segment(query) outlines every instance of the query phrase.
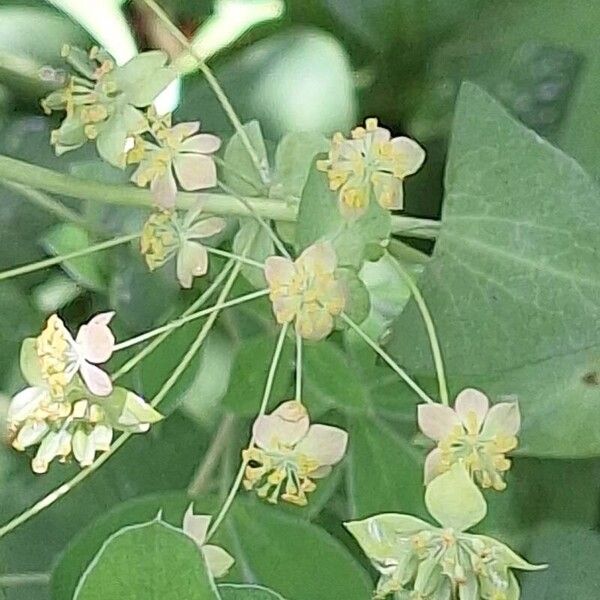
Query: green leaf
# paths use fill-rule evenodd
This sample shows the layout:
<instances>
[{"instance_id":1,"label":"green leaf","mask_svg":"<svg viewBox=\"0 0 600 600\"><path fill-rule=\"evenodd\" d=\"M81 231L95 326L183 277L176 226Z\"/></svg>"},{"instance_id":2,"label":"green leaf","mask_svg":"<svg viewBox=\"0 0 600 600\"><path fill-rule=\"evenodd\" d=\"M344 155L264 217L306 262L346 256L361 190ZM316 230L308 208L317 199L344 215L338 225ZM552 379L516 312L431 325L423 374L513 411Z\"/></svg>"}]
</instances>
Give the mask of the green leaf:
<instances>
[{"instance_id":1,"label":"green leaf","mask_svg":"<svg viewBox=\"0 0 600 600\"><path fill-rule=\"evenodd\" d=\"M259 196L266 193L265 185L237 131L229 141L225 150L224 159L226 165L223 169L222 175L224 182L242 196ZM260 124L256 119L247 123L243 127L258 158L262 169L267 173L269 168L266 148Z\"/></svg>"},{"instance_id":2,"label":"green leaf","mask_svg":"<svg viewBox=\"0 0 600 600\"><path fill-rule=\"evenodd\" d=\"M222 600L285 600L282 596L268 589L261 586L237 584L222 584L218 586L218 590L221 596Z\"/></svg>"},{"instance_id":3,"label":"green leaf","mask_svg":"<svg viewBox=\"0 0 600 600\"><path fill-rule=\"evenodd\" d=\"M32 386L39 386L45 384L42 374L39 359L36 348L36 338L31 337L23 340L20 352L20 366L21 372L26 382Z\"/></svg>"},{"instance_id":4,"label":"green leaf","mask_svg":"<svg viewBox=\"0 0 600 600\"><path fill-rule=\"evenodd\" d=\"M465 467L460 463L455 463L449 470L433 479L426 488L425 497L425 503L431 515L445 528L451 528L459 532L465 531L480 522L486 516L487 506L484 497L469 475Z\"/></svg>"},{"instance_id":5,"label":"green leaf","mask_svg":"<svg viewBox=\"0 0 600 600\"><path fill-rule=\"evenodd\" d=\"M598 268L600 214L597 209L600 198L595 182L572 160L512 119L494 100L476 86L465 84L457 108L453 138L446 174L446 195L442 229L432 258L421 280L423 294L436 324L448 373L462 384L493 380L492 391L512 394L518 392L526 429L536 428L528 451L543 455L576 456L600 454L600 438L593 440L587 435L581 439L549 434L547 418L570 428L595 430L593 418L600 428L600 413L593 412L600 396L587 372L595 372L589 361L600 340L600 272ZM394 327L391 349L396 359L415 375L433 374L428 340L415 303L411 302ZM548 379L551 368L562 378L562 389L553 388Z\"/></svg>"},{"instance_id":6,"label":"green leaf","mask_svg":"<svg viewBox=\"0 0 600 600\"><path fill-rule=\"evenodd\" d=\"M353 517L359 517L385 511L403 512L421 516L427 516L423 502L423 462L422 453L405 438L400 431L395 431L386 423L374 417L366 416L352 420L349 434L350 444L347 473Z\"/></svg>"},{"instance_id":7,"label":"green leaf","mask_svg":"<svg viewBox=\"0 0 600 600\"><path fill-rule=\"evenodd\" d=\"M79 226L68 223L63 223L55 226L47 232L43 239L43 245L52 255L60 255L84 249L93 244L88 233ZM102 262L103 258L101 254L91 254L66 261L60 265L78 284L95 291L103 291L106 287L106 281L102 269Z\"/></svg>"},{"instance_id":8,"label":"green leaf","mask_svg":"<svg viewBox=\"0 0 600 600\"><path fill-rule=\"evenodd\" d=\"M371 306L369 293L364 283L360 278L355 269L349 268L344 268L336 270L335 278L341 282L345 290L346 304L344 308L344 313L357 324L361 324L365 320L369 313ZM336 325L340 328L348 328L347 324L341 319L336 319Z\"/></svg>"},{"instance_id":9,"label":"green leaf","mask_svg":"<svg viewBox=\"0 0 600 600\"><path fill-rule=\"evenodd\" d=\"M130 390L120 387L115 387L110 395L106 397L98 398L100 404L106 412L111 424L111 426L119 430L137 432L145 429L145 425L156 423L163 419L163 415L146 402L139 396Z\"/></svg>"},{"instance_id":10,"label":"green leaf","mask_svg":"<svg viewBox=\"0 0 600 600\"><path fill-rule=\"evenodd\" d=\"M273 240L260 223L250 218L240 221L240 228L236 234L232 246L233 252L239 255L245 254L247 258L263 263L266 258L275 254L275 250ZM262 269L249 265L242 266L242 273L247 280L255 287L261 289L266 287L267 283Z\"/></svg>"},{"instance_id":11,"label":"green leaf","mask_svg":"<svg viewBox=\"0 0 600 600\"><path fill-rule=\"evenodd\" d=\"M326 176L313 167L303 190L299 209L296 233L296 241L299 248L303 249L317 241L324 239L331 240L336 250L340 266L360 267L365 259L371 247L378 247L389 238L391 227L391 219L389 211L384 210L375 202L371 202L367 211L361 218L351 221L346 221L339 212L336 194L329 189Z\"/></svg>"},{"instance_id":12,"label":"green leaf","mask_svg":"<svg viewBox=\"0 0 600 600\"><path fill-rule=\"evenodd\" d=\"M270 196L287 200L294 199L299 200L310 171L313 167L313 162L316 155L328 151L330 143L322 134L315 132L293 132L284 135L277 147L275 158L275 166L272 186L270 190Z\"/></svg>"},{"instance_id":13,"label":"green leaf","mask_svg":"<svg viewBox=\"0 0 600 600\"><path fill-rule=\"evenodd\" d=\"M109 598L124 600L156 599L165 600L219 600L219 595L209 575L198 547L187 535L160 521L125 527L107 539L101 550L94 558L78 583L73 600L99 600Z\"/></svg>"},{"instance_id":14,"label":"green leaf","mask_svg":"<svg viewBox=\"0 0 600 600\"><path fill-rule=\"evenodd\" d=\"M275 346L275 336L261 335L243 341L236 354L231 373L230 385L222 401L223 406L241 415L248 416L256 415L264 389ZM292 343L286 342L284 346L278 369L276 375L271 396L271 403L278 403L284 396L289 387L291 379L290 367L293 355Z\"/></svg>"}]
</instances>

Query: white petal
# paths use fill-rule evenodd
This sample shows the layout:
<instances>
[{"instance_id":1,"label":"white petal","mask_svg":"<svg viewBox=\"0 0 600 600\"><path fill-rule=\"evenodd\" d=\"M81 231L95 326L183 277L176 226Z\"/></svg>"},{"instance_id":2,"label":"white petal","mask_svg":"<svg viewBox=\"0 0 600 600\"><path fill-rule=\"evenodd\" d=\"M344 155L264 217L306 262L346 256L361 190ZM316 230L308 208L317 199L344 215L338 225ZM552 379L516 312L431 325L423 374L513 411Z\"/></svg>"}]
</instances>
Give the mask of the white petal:
<instances>
[{"instance_id":1,"label":"white petal","mask_svg":"<svg viewBox=\"0 0 600 600\"><path fill-rule=\"evenodd\" d=\"M96 396L107 396L112 392L113 386L109 375L104 371L98 367L83 360L79 370L81 376L89 391Z\"/></svg>"},{"instance_id":2,"label":"white petal","mask_svg":"<svg viewBox=\"0 0 600 600\"><path fill-rule=\"evenodd\" d=\"M346 451L348 439L348 435L346 431L336 427L320 424L316 424L311 426L307 434L296 447L296 452L318 461L321 466L329 466L334 465L342 459Z\"/></svg>"},{"instance_id":3,"label":"white petal","mask_svg":"<svg viewBox=\"0 0 600 600\"><path fill-rule=\"evenodd\" d=\"M76 342L81 348L84 358L88 361L94 363L105 363L112 355L115 343L115 338L108 325L115 313L111 312L101 313L92 318L88 323L80 327L76 338Z\"/></svg>"},{"instance_id":4,"label":"white petal","mask_svg":"<svg viewBox=\"0 0 600 600\"><path fill-rule=\"evenodd\" d=\"M283 286L290 285L296 275L296 267L290 259L278 256L271 256L266 259L264 273L266 279L271 289Z\"/></svg>"},{"instance_id":5,"label":"white petal","mask_svg":"<svg viewBox=\"0 0 600 600\"><path fill-rule=\"evenodd\" d=\"M253 425L253 435L256 445L261 448L267 450L277 450L283 447L292 447L307 433L309 426L309 421L308 417L302 418L296 421L288 421L275 415L267 415L257 418Z\"/></svg>"},{"instance_id":6,"label":"white petal","mask_svg":"<svg viewBox=\"0 0 600 600\"><path fill-rule=\"evenodd\" d=\"M194 277L202 276L208 271L208 254L206 248L200 244L192 241L186 241L181 247L177 256L177 276L181 286L184 288L191 288Z\"/></svg>"},{"instance_id":7,"label":"white petal","mask_svg":"<svg viewBox=\"0 0 600 600\"><path fill-rule=\"evenodd\" d=\"M48 431L49 427L44 421L34 421L23 426L19 431L16 438L13 442L13 447L19 450L23 450L28 447L39 443Z\"/></svg>"},{"instance_id":8,"label":"white petal","mask_svg":"<svg viewBox=\"0 0 600 600\"><path fill-rule=\"evenodd\" d=\"M155 177L152 181L150 187L155 202L160 208L170 209L174 207L176 202L177 186L175 179L171 169L168 169L164 175L159 177Z\"/></svg>"},{"instance_id":9,"label":"white petal","mask_svg":"<svg viewBox=\"0 0 600 600\"><path fill-rule=\"evenodd\" d=\"M81 428L75 431L72 440L72 447L74 456L79 463L81 467L89 466L93 463L95 456L95 446L92 438Z\"/></svg>"},{"instance_id":10,"label":"white petal","mask_svg":"<svg viewBox=\"0 0 600 600\"><path fill-rule=\"evenodd\" d=\"M448 407L440 404L421 404L417 406L418 414L418 425L423 434L435 441L439 441L447 437L457 425L461 425L460 421L455 411Z\"/></svg>"},{"instance_id":11,"label":"white petal","mask_svg":"<svg viewBox=\"0 0 600 600\"><path fill-rule=\"evenodd\" d=\"M516 402L503 402L492 406L488 413L483 426L482 435L486 437L498 434L506 436L514 436L518 433L521 423L521 419L519 407Z\"/></svg>"},{"instance_id":12,"label":"white petal","mask_svg":"<svg viewBox=\"0 0 600 600\"><path fill-rule=\"evenodd\" d=\"M111 427L107 425L96 425L93 430L91 434L92 440L95 447L96 451L104 452L110 450L110 448L113 436L113 431Z\"/></svg>"},{"instance_id":13,"label":"white petal","mask_svg":"<svg viewBox=\"0 0 600 600\"><path fill-rule=\"evenodd\" d=\"M476 433L480 430L489 408L489 402L487 396L480 391L472 388L468 388L461 391L456 398L454 408L465 427L467 426L471 415L475 415Z\"/></svg>"},{"instance_id":14,"label":"white petal","mask_svg":"<svg viewBox=\"0 0 600 600\"><path fill-rule=\"evenodd\" d=\"M173 159L174 168L181 187L185 190L195 190L211 188L216 186L217 182L217 174L216 165L211 157L200 154L185 153L179 154Z\"/></svg>"},{"instance_id":15,"label":"white petal","mask_svg":"<svg viewBox=\"0 0 600 600\"><path fill-rule=\"evenodd\" d=\"M434 448L436 449L431 450L426 457L424 467L424 484L427 485L436 477L441 474L440 469L440 465L442 454L441 450L438 448Z\"/></svg>"},{"instance_id":16,"label":"white petal","mask_svg":"<svg viewBox=\"0 0 600 600\"><path fill-rule=\"evenodd\" d=\"M221 232L226 227L226 220L220 217L210 217L208 218L199 220L187 230L186 235L188 239L201 238L208 238Z\"/></svg>"},{"instance_id":17,"label":"white petal","mask_svg":"<svg viewBox=\"0 0 600 600\"><path fill-rule=\"evenodd\" d=\"M184 516L183 523L183 532L190 537L200 546L202 546L205 540L211 520L211 516L207 515L195 515L193 512L193 503L191 503L188 508Z\"/></svg>"},{"instance_id":18,"label":"white petal","mask_svg":"<svg viewBox=\"0 0 600 600\"><path fill-rule=\"evenodd\" d=\"M234 558L226 551L218 546L210 545L205 545L201 549L209 571L213 577L218 578L223 576L228 572L235 562Z\"/></svg>"},{"instance_id":19,"label":"white petal","mask_svg":"<svg viewBox=\"0 0 600 600\"><path fill-rule=\"evenodd\" d=\"M425 159L425 150L415 141L407 137L393 138L392 143L396 151L402 154L401 162L402 162L401 172L396 174L401 177L405 177L418 171Z\"/></svg>"},{"instance_id":20,"label":"white petal","mask_svg":"<svg viewBox=\"0 0 600 600\"><path fill-rule=\"evenodd\" d=\"M175 125L171 128L171 134L175 134L175 136L180 136L183 138L187 138L194 135L200 128L200 123L197 121L190 122L182 122Z\"/></svg>"},{"instance_id":21,"label":"white petal","mask_svg":"<svg viewBox=\"0 0 600 600\"><path fill-rule=\"evenodd\" d=\"M44 399L49 398L49 393L47 389L42 387L29 387L16 394L12 399L10 403L7 415L7 420L9 424L16 424L24 421L39 408Z\"/></svg>"},{"instance_id":22,"label":"white petal","mask_svg":"<svg viewBox=\"0 0 600 600\"><path fill-rule=\"evenodd\" d=\"M198 134L187 139L181 144L180 149L182 151L195 153L210 154L214 153L219 150L222 141L217 136L210 134Z\"/></svg>"},{"instance_id":23,"label":"white petal","mask_svg":"<svg viewBox=\"0 0 600 600\"><path fill-rule=\"evenodd\" d=\"M308 247L302 253L296 262L299 267L304 267L310 274L319 273L333 273L337 266L337 258L335 250L330 242L321 242Z\"/></svg>"}]
</instances>

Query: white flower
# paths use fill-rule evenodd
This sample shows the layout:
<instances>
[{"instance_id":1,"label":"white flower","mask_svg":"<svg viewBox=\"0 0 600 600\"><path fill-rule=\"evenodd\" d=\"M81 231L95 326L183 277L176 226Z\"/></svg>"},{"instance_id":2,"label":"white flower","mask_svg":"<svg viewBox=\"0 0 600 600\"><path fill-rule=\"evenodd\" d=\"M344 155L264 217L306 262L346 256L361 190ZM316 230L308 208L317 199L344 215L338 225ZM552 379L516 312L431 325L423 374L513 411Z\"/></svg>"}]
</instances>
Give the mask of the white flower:
<instances>
[{"instance_id":1,"label":"white flower","mask_svg":"<svg viewBox=\"0 0 600 600\"><path fill-rule=\"evenodd\" d=\"M201 551L209 571L213 577L218 578L224 576L230 569L235 561L233 557L221 547L209 544L205 544L207 534L212 517L209 515L194 515L193 510L193 504L190 504L185 514L183 522L183 532L194 540Z\"/></svg>"}]
</instances>

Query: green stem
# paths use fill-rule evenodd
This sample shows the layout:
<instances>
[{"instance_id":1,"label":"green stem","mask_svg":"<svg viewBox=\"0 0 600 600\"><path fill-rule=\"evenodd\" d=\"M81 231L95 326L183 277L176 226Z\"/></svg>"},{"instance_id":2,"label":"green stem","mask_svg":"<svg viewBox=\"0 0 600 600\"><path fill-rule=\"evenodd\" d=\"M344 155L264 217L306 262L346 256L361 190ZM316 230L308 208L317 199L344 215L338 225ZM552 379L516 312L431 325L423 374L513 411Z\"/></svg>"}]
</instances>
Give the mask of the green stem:
<instances>
[{"instance_id":1,"label":"green stem","mask_svg":"<svg viewBox=\"0 0 600 600\"><path fill-rule=\"evenodd\" d=\"M44 586L49 584L51 577L50 573L34 572L22 573L0 575L0 588L5 588L27 586Z\"/></svg>"},{"instance_id":2,"label":"green stem","mask_svg":"<svg viewBox=\"0 0 600 600\"><path fill-rule=\"evenodd\" d=\"M34 165L5 156L0 155L0 179L19 183L38 190L71 198L129 206L154 207L154 200L149 190L130 185L105 183L83 179ZM252 212L236 198L219 193L203 193L177 192L177 208L186 209L196 206L201 200L204 210L208 213L224 216L234 216L251 217L255 213L266 219L277 221L294 222L297 218L297 206L292 204L264 197L244 198L252 208ZM432 220L392 215L392 231L402 236L429 239L436 238L441 224Z\"/></svg>"},{"instance_id":3,"label":"green stem","mask_svg":"<svg viewBox=\"0 0 600 600\"><path fill-rule=\"evenodd\" d=\"M0 280L3 280L18 276L59 264L68 260L91 254L100 251L119 245L121 245L139 238L139 234L130 234L93 245L83 249L62 255L32 263L4 271L0 272Z\"/></svg>"},{"instance_id":4,"label":"green stem","mask_svg":"<svg viewBox=\"0 0 600 600\"><path fill-rule=\"evenodd\" d=\"M200 56L196 52L185 36L171 21L163 9L153 0L143 0L147 6L151 9L162 22L169 31L188 51L198 61L198 67L203 74L237 133L243 145L251 159L263 183L268 184L268 173L266 165L262 164L238 116L223 89L211 70Z\"/></svg>"},{"instance_id":5,"label":"green stem","mask_svg":"<svg viewBox=\"0 0 600 600\"><path fill-rule=\"evenodd\" d=\"M237 254L222 250L218 248L214 248L209 246L205 246L207 252L219 256L233 259L235 260L260 269L264 269L264 264Z\"/></svg>"},{"instance_id":6,"label":"green stem","mask_svg":"<svg viewBox=\"0 0 600 600\"><path fill-rule=\"evenodd\" d=\"M280 331L276 344L269 370L257 419L265 415L272 389L277 369L281 356L289 325L285 324ZM242 482L246 466L246 462L242 461L240 468L225 500L209 529L206 536L205 543L209 541L218 529L228 512L233 502ZM249 448L253 449L255 441L253 435L250 441Z\"/></svg>"},{"instance_id":7,"label":"green stem","mask_svg":"<svg viewBox=\"0 0 600 600\"><path fill-rule=\"evenodd\" d=\"M445 372L441 350L435 326L432 318L425 301L418 287L409 272L397 261L392 258L392 261L396 269L408 286L418 307L425 325L429 339L438 381L440 400L445 405L449 405L449 397Z\"/></svg>"},{"instance_id":8,"label":"green stem","mask_svg":"<svg viewBox=\"0 0 600 600\"><path fill-rule=\"evenodd\" d=\"M393 359L388 353L384 350L353 321L345 313L341 313L341 318L381 357L402 379L421 399L428 403L435 403L429 396Z\"/></svg>"},{"instance_id":9,"label":"green stem","mask_svg":"<svg viewBox=\"0 0 600 600\"><path fill-rule=\"evenodd\" d=\"M98 469L126 443L133 433L125 432L111 445L110 450L100 455L90 466L83 469L67 482L61 485L32 506L0 528L0 539L54 503L77 486L82 481ZM204 340L218 317L219 312L213 312L202 328L193 344L194 352L188 351L176 369L179 377L189 364L202 342L197 340ZM224 306L226 297L234 283L242 264L238 262L234 267L217 301L217 305ZM152 406L156 407L165 397L177 380L173 375L166 381L152 401Z\"/></svg>"},{"instance_id":10,"label":"green stem","mask_svg":"<svg viewBox=\"0 0 600 600\"><path fill-rule=\"evenodd\" d=\"M302 356L303 344L302 337L296 332L296 370L295 393L295 400L302 403L302 368L303 354Z\"/></svg>"},{"instance_id":11,"label":"green stem","mask_svg":"<svg viewBox=\"0 0 600 600\"><path fill-rule=\"evenodd\" d=\"M239 305L251 300L265 296L269 293L269 289L265 289L252 292L225 302L215 304L214 306L189 314L164 325L119 343L114 346L114 352L136 345L161 334L180 327L184 324L202 317L218 313L221 309ZM241 267L242 262L237 262L233 270L237 273Z\"/></svg>"}]
</instances>

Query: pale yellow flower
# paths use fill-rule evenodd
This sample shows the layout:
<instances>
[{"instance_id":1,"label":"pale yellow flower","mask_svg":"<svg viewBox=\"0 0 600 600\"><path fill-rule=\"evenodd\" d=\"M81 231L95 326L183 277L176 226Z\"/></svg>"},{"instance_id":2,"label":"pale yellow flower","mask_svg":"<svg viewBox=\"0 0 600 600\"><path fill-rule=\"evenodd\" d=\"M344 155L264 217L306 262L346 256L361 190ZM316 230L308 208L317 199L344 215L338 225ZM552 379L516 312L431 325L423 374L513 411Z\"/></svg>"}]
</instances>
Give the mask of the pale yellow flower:
<instances>
[{"instance_id":1,"label":"pale yellow flower","mask_svg":"<svg viewBox=\"0 0 600 600\"><path fill-rule=\"evenodd\" d=\"M348 436L344 430L329 425L315 424L311 425L307 411L302 404L296 401L283 402L273 413L258 418L253 425L253 435L256 445L244 451L243 456L247 465L243 482L246 489L256 489L258 495L274 504L280 499L301 506L307 503L307 493L314 491L316 486L314 480L326 477L345 454Z\"/></svg>"},{"instance_id":2,"label":"pale yellow flower","mask_svg":"<svg viewBox=\"0 0 600 600\"><path fill-rule=\"evenodd\" d=\"M397 137L392 139L389 130L378 126L377 118L368 118L364 127L357 127L351 132L352 139L347 139L339 132L333 137L328 159L317 161L317 168L327 173L331 190L339 192L339 205L341 213L348 218L360 217L367 209L371 196L385 209L394 210L403 208L403 191L402 182L408 176L418 171L425 159L425 152L418 143L407 137Z\"/></svg>"},{"instance_id":3,"label":"pale yellow flower","mask_svg":"<svg viewBox=\"0 0 600 600\"><path fill-rule=\"evenodd\" d=\"M295 261L279 256L267 258L265 262L265 274L270 290L270 298L277 321L281 324L295 321L296 332L306 339L319 340L329 335L334 325L333 317L343 311L346 301L343 287L335 277L337 262L335 251L330 243L324 242L309 246Z\"/></svg>"},{"instance_id":4,"label":"pale yellow flower","mask_svg":"<svg viewBox=\"0 0 600 600\"><path fill-rule=\"evenodd\" d=\"M511 467L511 461L504 455L517 447L517 436L520 426L520 414L517 402L501 402L490 408L488 398L481 392L474 389L465 389L456 397L454 409L440 404L423 404L418 406L418 421L421 431L428 437L437 442L437 447L430 452L425 463L425 484L446 470L461 460L480 486L501 491L507 487L502 475Z\"/></svg>"}]
</instances>

